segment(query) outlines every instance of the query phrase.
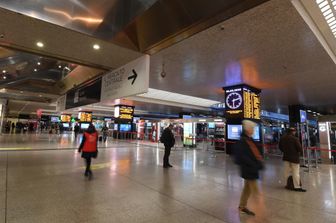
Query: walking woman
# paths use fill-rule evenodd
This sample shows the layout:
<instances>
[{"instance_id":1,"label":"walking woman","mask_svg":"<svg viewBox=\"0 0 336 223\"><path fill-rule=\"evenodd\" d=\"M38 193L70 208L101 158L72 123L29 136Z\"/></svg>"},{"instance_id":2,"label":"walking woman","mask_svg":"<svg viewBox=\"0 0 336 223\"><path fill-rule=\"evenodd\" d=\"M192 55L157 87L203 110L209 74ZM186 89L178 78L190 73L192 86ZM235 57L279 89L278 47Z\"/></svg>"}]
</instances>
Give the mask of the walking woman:
<instances>
[{"instance_id":1,"label":"walking woman","mask_svg":"<svg viewBox=\"0 0 336 223\"><path fill-rule=\"evenodd\" d=\"M78 152L82 152L82 153L81 157L85 159L86 163L86 169L84 175L90 179L92 178L91 163L91 158L95 158L97 157L98 149L97 151L98 134L93 124L91 123L86 131L84 132L81 144L78 150Z\"/></svg>"},{"instance_id":2,"label":"walking woman","mask_svg":"<svg viewBox=\"0 0 336 223\"><path fill-rule=\"evenodd\" d=\"M254 216L256 214L247 208L247 202L251 195L258 195L259 191L257 183L257 179L259 179L259 171L263 169L263 161L262 152L261 148L256 145L252 138L254 132L254 128L257 124L249 120L245 120L242 122L243 126L243 132L241 136L240 141L235 145L234 152L236 165L237 164L240 166L241 176L244 180L244 187L241 196L239 207L239 211L248 215Z\"/></svg>"}]
</instances>

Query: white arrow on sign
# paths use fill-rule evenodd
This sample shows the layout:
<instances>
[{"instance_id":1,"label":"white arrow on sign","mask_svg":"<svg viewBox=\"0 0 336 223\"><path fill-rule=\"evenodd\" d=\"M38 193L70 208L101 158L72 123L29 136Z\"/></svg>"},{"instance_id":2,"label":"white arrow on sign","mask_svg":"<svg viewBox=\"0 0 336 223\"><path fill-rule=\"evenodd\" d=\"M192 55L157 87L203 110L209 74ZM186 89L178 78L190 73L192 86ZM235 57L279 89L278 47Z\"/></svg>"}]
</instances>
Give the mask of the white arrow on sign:
<instances>
[{"instance_id":1,"label":"white arrow on sign","mask_svg":"<svg viewBox=\"0 0 336 223\"><path fill-rule=\"evenodd\" d=\"M149 70L150 60L149 55L145 55L123 66L104 75L102 78L101 101L107 101L117 99L148 92L149 84Z\"/></svg>"}]
</instances>

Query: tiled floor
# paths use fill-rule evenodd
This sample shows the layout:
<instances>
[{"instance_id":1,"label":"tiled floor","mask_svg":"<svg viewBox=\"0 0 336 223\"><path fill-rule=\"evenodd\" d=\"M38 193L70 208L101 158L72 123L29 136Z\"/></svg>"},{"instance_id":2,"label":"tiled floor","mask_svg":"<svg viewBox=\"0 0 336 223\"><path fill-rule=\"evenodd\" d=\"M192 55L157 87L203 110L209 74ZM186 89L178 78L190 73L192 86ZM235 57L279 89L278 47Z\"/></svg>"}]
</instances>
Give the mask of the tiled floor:
<instances>
[{"instance_id":1,"label":"tiled floor","mask_svg":"<svg viewBox=\"0 0 336 223\"><path fill-rule=\"evenodd\" d=\"M63 222L137 222L156 223L193 222L219 222L234 223L243 222L278 223L282 222L329 223L336 221L336 205L334 180L335 176L335 166L324 165L310 173L302 172L304 186L308 189L307 193L290 192L283 189L281 161L276 159L267 160L267 167L260 182L262 193L261 199L248 203L257 214L256 218L237 214L237 209L242 183L237 168L224 153L215 154L200 150L175 150L171 156L172 169L162 169L163 149L124 142L111 142L101 145L98 158L93 163L94 179L90 182L83 177L83 161L75 150L79 142L72 142L72 138L65 135L61 136L37 135L14 136L2 135L0 139L0 148L26 148L25 151L0 151L0 222L16 223ZM36 148L49 150L30 151ZM68 148L64 150L52 150L58 148Z\"/></svg>"}]
</instances>

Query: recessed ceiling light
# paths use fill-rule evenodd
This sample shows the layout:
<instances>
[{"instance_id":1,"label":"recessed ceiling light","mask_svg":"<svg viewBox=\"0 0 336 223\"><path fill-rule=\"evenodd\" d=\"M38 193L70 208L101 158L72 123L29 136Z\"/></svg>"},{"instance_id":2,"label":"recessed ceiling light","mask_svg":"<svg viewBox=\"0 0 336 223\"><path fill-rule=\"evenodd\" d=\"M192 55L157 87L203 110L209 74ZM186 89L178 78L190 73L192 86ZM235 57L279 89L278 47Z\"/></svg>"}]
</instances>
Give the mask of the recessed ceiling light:
<instances>
[{"instance_id":1,"label":"recessed ceiling light","mask_svg":"<svg viewBox=\"0 0 336 223\"><path fill-rule=\"evenodd\" d=\"M37 65L41 65L41 63L39 62L37 62Z\"/></svg>"},{"instance_id":2,"label":"recessed ceiling light","mask_svg":"<svg viewBox=\"0 0 336 223\"><path fill-rule=\"evenodd\" d=\"M8 77L4 76L3 75L3 79L6 79Z\"/></svg>"},{"instance_id":3,"label":"recessed ceiling light","mask_svg":"<svg viewBox=\"0 0 336 223\"><path fill-rule=\"evenodd\" d=\"M59 64L58 68L62 68L61 64L60 66Z\"/></svg>"},{"instance_id":4,"label":"recessed ceiling light","mask_svg":"<svg viewBox=\"0 0 336 223\"><path fill-rule=\"evenodd\" d=\"M45 46L44 45L43 43L39 41L39 42L36 43L37 46L41 48Z\"/></svg>"},{"instance_id":5,"label":"recessed ceiling light","mask_svg":"<svg viewBox=\"0 0 336 223\"><path fill-rule=\"evenodd\" d=\"M42 97L42 95L39 95L39 97Z\"/></svg>"},{"instance_id":6,"label":"recessed ceiling light","mask_svg":"<svg viewBox=\"0 0 336 223\"><path fill-rule=\"evenodd\" d=\"M20 91L21 95L23 92L24 91Z\"/></svg>"},{"instance_id":7,"label":"recessed ceiling light","mask_svg":"<svg viewBox=\"0 0 336 223\"><path fill-rule=\"evenodd\" d=\"M5 74L6 72L6 70L4 70L1 72Z\"/></svg>"},{"instance_id":8,"label":"recessed ceiling light","mask_svg":"<svg viewBox=\"0 0 336 223\"><path fill-rule=\"evenodd\" d=\"M93 47L93 49L98 50L100 49L100 45L96 44L94 44Z\"/></svg>"},{"instance_id":9,"label":"recessed ceiling light","mask_svg":"<svg viewBox=\"0 0 336 223\"><path fill-rule=\"evenodd\" d=\"M37 72L37 69L35 67L34 72Z\"/></svg>"}]
</instances>

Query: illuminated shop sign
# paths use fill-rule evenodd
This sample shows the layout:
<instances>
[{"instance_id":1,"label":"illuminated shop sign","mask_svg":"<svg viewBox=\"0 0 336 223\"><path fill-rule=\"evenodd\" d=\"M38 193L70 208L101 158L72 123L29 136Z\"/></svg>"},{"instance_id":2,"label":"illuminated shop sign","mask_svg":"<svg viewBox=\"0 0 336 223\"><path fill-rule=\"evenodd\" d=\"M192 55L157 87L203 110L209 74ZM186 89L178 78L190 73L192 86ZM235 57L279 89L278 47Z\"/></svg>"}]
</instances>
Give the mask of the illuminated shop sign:
<instances>
[{"instance_id":1,"label":"illuminated shop sign","mask_svg":"<svg viewBox=\"0 0 336 223\"><path fill-rule=\"evenodd\" d=\"M227 118L242 118L255 119L259 120L261 115L260 102L260 90L250 87L246 85L238 85L240 86L235 86L224 88L225 92L225 113Z\"/></svg>"},{"instance_id":2,"label":"illuminated shop sign","mask_svg":"<svg viewBox=\"0 0 336 223\"><path fill-rule=\"evenodd\" d=\"M82 122L92 122L92 113L90 112L79 112L78 117L79 121Z\"/></svg>"}]
</instances>

